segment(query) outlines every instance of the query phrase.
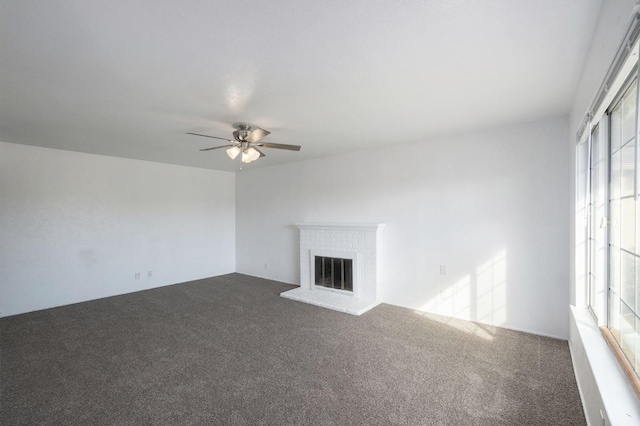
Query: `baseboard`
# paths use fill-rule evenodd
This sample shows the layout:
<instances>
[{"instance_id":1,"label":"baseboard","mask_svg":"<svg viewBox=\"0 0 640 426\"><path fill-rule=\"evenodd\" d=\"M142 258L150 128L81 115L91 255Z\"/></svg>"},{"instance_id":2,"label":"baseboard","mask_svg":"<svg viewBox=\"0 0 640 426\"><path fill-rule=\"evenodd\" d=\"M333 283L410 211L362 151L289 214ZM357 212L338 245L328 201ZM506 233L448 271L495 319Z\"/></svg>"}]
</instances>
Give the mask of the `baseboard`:
<instances>
[{"instance_id":1,"label":"baseboard","mask_svg":"<svg viewBox=\"0 0 640 426\"><path fill-rule=\"evenodd\" d=\"M243 275L251 276L252 277L264 279L266 280L275 281L287 284L298 286L300 286L300 283L289 282L281 279L279 279L253 274L246 273L244 272L236 271L235 273Z\"/></svg>"},{"instance_id":2,"label":"baseboard","mask_svg":"<svg viewBox=\"0 0 640 426\"><path fill-rule=\"evenodd\" d=\"M564 337L546 333L520 328L509 326L486 323L475 320L455 317L451 317L446 315L439 314L434 312L424 311L411 307L394 303L391 303L384 300L379 300L380 303L388 304L390 305L425 313L456 319L456 320L467 321L483 325L504 329L521 332L534 335L566 341L568 340L568 337Z\"/></svg>"},{"instance_id":3,"label":"baseboard","mask_svg":"<svg viewBox=\"0 0 640 426\"><path fill-rule=\"evenodd\" d=\"M235 272L227 272L216 275L193 278L183 281L166 283L143 288L132 288L122 292L115 292L112 294L105 294L97 297L93 297L71 301L67 303L54 304L24 311L7 314L0 314L0 318L4 318L51 309L93 301L113 297L140 292L147 291L159 288L182 284L220 276L230 274Z\"/></svg>"},{"instance_id":4,"label":"baseboard","mask_svg":"<svg viewBox=\"0 0 640 426\"><path fill-rule=\"evenodd\" d=\"M536 331L514 327L506 326L498 326L490 324L484 324L493 326L510 330L517 331L538 336L550 338L558 340L568 341L568 337L564 337L553 335L554 334L543 333Z\"/></svg>"}]
</instances>

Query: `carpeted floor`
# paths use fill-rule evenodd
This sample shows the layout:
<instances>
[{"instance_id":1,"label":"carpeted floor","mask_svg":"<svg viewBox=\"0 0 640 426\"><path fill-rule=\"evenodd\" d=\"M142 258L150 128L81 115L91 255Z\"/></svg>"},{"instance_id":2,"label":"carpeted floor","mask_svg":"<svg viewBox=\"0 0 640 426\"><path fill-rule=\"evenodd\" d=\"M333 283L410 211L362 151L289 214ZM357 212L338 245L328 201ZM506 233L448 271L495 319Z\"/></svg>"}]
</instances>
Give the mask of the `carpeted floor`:
<instances>
[{"instance_id":1,"label":"carpeted floor","mask_svg":"<svg viewBox=\"0 0 640 426\"><path fill-rule=\"evenodd\" d=\"M426 315L384 304L359 317L280 298L279 293L294 286L237 274L228 275L0 319L0 423L4 425L163 425L192 424L246 425L578 425L586 424L573 372L567 342L441 317Z\"/></svg>"}]
</instances>

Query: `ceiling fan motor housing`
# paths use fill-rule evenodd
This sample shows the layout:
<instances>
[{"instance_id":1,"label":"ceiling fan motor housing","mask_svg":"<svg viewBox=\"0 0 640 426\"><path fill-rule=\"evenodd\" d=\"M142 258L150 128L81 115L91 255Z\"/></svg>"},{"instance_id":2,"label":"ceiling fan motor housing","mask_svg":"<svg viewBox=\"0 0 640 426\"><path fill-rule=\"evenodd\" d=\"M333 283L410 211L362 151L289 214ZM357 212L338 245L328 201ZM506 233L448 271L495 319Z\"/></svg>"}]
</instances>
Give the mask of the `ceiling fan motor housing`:
<instances>
[{"instance_id":1,"label":"ceiling fan motor housing","mask_svg":"<svg viewBox=\"0 0 640 426\"><path fill-rule=\"evenodd\" d=\"M244 129L239 129L241 130L235 130L233 133L234 138L238 141L240 142L244 142L249 134L250 133L249 131Z\"/></svg>"}]
</instances>

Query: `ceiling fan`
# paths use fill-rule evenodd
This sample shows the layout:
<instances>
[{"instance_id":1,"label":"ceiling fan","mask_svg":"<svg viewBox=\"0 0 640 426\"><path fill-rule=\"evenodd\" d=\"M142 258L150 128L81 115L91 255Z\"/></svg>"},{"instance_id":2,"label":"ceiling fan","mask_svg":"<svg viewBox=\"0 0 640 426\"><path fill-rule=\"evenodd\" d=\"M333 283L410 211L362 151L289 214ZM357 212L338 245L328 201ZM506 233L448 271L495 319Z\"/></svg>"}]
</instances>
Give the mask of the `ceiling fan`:
<instances>
[{"instance_id":1,"label":"ceiling fan","mask_svg":"<svg viewBox=\"0 0 640 426\"><path fill-rule=\"evenodd\" d=\"M188 132L186 134L217 139L228 141L231 144L202 149L198 151L208 151L227 147L226 152L231 159L235 159L242 152L241 162L245 163L250 163L266 155L257 148L269 148L282 149L294 151L299 151L302 146L265 142L260 142L261 139L270 134L270 132L258 127L255 127L248 123L234 123L234 128L236 129L233 133L234 140L219 137L196 133Z\"/></svg>"}]
</instances>

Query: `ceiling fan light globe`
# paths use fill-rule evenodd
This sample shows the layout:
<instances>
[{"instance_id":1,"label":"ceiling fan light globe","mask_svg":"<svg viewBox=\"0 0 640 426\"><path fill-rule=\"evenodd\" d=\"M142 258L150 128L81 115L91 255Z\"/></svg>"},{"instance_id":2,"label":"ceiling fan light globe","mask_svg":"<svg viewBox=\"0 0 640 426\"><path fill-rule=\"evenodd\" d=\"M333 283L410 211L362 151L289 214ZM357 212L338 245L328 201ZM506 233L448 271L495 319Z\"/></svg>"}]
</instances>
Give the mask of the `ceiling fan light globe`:
<instances>
[{"instance_id":1,"label":"ceiling fan light globe","mask_svg":"<svg viewBox=\"0 0 640 426\"><path fill-rule=\"evenodd\" d=\"M243 151L242 154L241 160L243 163L247 163L247 164L253 161L251 158L251 157L247 152L247 150Z\"/></svg>"},{"instance_id":2,"label":"ceiling fan light globe","mask_svg":"<svg viewBox=\"0 0 640 426\"><path fill-rule=\"evenodd\" d=\"M245 152L249 157L251 161L253 161L257 160L260 156L259 152L255 149L252 147L248 147Z\"/></svg>"},{"instance_id":3,"label":"ceiling fan light globe","mask_svg":"<svg viewBox=\"0 0 640 426\"><path fill-rule=\"evenodd\" d=\"M231 159L235 159L241 151L240 147L234 146L230 148L229 148L226 150L227 154Z\"/></svg>"}]
</instances>

